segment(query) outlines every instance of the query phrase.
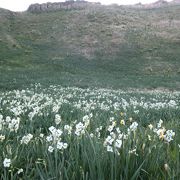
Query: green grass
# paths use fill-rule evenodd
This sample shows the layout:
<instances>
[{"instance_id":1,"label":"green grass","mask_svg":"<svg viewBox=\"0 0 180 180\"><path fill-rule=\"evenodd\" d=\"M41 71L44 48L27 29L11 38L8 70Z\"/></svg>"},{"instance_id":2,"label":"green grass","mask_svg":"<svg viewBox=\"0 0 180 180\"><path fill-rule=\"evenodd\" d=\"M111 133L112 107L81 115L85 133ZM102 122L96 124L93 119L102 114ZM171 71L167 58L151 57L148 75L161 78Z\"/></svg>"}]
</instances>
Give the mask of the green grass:
<instances>
[{"instance_id":1,"label":"green grass","mask_svg":"<svg viewBox=\"0 0 180 180\"><path fill-rule=\"evenodd\" d=\"M88 180L92 179L124 179L180 179L180 174L179 166L180 160L180 147L177 145L180 144L180 137L179 125L180 127L179 92L172 93L152 92L125 91L105 89L85 89L56 86L52 86L48 88L44 88L38 85L30 89L25 89L22 91L8 91L0 94L1 105L0 114L1 115L0 144L1 151L0 156L0 174L2 180L17 179L84 179ZM164 134L169 130L173 130L175 133L173 140L168 143L165 138L161 140L155 130L156 128L162 130L164 126L165 129ZM119 137L122 142L121 148L116 148L115 144L111 145L114 152L107 151L106 138L110 136L116 140ZM51 133L49 129L52 126L63 132L59 138ZM30 133L34 136L26 144L21 142L22 138ZM57 142L63 142L68 144L67 148L63 150L56 148ZM137 129L128 133L128 128L135 122L139 123ZM11 159L11 163L10 167L4 167L3 162L5 158ZM80 135L76 134L78 129L77 127L79 122L83 123L83 128L84 132L80 130ZM55 118L57 114L61 116L61 120L60 124L56 124ZM69 135L64 125L69 125L72 129ZM48 135L53 135L54 141L47 141ZM161 118L163 121L162 126L158 128L157 124ZM48 151L49 146L55 147L52 153ZM114 124L111 134L108 129ZM152 130L147 126L150 124L154 125ZM122 119L125 121L125 125L120 124ZM18 170L22 168L22 173L18 174ZM20 118L19 124L15 119ZM7 116L11 118L7 122ZM1 136L5 136L4 141ZM123 132L124 136L120 136ZM16 131L13 130L15 126ZM117 128L121 131L120 133Z\"/></svg>"},{"instance_id":2,"label":"green grass","mask_svg":"<svg viewBox=\"0 0 180 180\"><path fill-rule=\"evenodd\" d=\"M180 89L179 79L180 67L179 37L180 33L178 24L180 19L179 12L179 5L175 6L170 6L157 9L138 10L133 8L101 6L93 9L62 11L48 13L32 14L27 12L21 13L12 13L1 9L0 34L0 73L1 77L0 84L0 89L10 89L28 87L29 84L40 83L48 86L52 84L60 84L65 86L94 87L133 88L155 88Z\"/></svg>"},{"instance_id":3,"label":"green grass","mask_svg":"<svg viewBox=\"0 0 180 180\"><path fill-rule=\"evenodd\" d=\"M180 93L176 90L180 90L180 53L179 49L180 35L179 25L180 19L179 13L180 5L154 9L139 9L124 7L107 6L89 7L83 10L60 11L47 13L32 14L27 12L14 13L0 8L0 150L0 176L1 180L32 179L44 180L49 179L91 180L100 179L110 180L149 179L180 179L180 137ZM47 137L53 135L48 128L52 126L56 127L63 134L58 138L54 136L54 141L47 141ZM167 142L166 136L169 129L176 133L172 141ZM64 150L56 148L58 141L69 144ZM139 124L135 132L128 130L135 121ZM26 144L20 142L29 134L33 135ZM79 131L81 135L77 135L77 127L81 121L84 129ZM5 158L10 159L11 163L8 168L3 165ZM55 124L55 118L57 114L61 116L61 124ZM64 125L68 125L73 129L69 135ZM115 143L117 139L122 141L121 147L117 148ZM106 142L108 136L114 139L113 143ZM161 118L164 122L160 127L156 127ZM112 148L112 152L107 151L108 144ZM49 146L54 148L53 153L48 150ZM157 133L157 130L163 132L163 136ZM153 124L153 129L149 129L149 124ZM112 132L107 130L113 125ZM23 172L17 173L22 168ZM122 125L122 120L126 122ZM173 91L164 91L168 89Z\"/></svg>"}]
</instances>

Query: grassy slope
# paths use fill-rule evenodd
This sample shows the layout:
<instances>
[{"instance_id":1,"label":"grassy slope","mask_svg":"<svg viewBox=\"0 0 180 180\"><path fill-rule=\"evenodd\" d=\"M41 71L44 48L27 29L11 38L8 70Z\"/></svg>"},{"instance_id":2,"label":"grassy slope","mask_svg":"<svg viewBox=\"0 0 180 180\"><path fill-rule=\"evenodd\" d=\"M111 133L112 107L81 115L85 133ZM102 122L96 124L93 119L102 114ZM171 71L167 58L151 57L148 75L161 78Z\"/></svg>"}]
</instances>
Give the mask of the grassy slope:
<instances>
[{"instance_id":1,"label":"grassy slope","mask_svg":"<svg viewBox=\"0 0 180 180\"><path fill-rule=\"evenodd\" d=\"M161 87L173 89L180 89L180 53L179 49L180 45L180 32L179 28L180 24L180 6L171 6L157 9L139 10L125 7L99 6L95 8L89 8L85 10L60 11L56 12L37 14L31 14L27 12L21 13L14 13L1 9L0 10L0 87L2 89L16 88L29 85L31 83L39 82L45 85L54 84L61 84L65 86L73 85L83 87L91 86L121 88L154 88Z\"/></svg>"}]
</instances>

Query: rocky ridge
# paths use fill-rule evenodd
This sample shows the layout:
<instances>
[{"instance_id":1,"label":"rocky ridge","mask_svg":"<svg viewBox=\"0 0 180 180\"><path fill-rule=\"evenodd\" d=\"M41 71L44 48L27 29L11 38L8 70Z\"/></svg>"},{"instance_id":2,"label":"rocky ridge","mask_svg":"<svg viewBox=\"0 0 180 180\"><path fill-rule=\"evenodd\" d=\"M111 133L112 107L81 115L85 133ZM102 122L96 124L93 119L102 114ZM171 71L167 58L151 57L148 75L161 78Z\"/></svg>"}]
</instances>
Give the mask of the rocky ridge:
<instances>
[{"instance_id":1,"label":"rocky ridge","mask_svg":"<svg viewBox=\"0 0 180 180\"><path fill-rule=\"evenodd\" d=\"M66 2L61 2L49 3L51 2L40 4L34 4L30 5L27 11L34 13L47 12L55 11L59 10L63 10L78 9L84 9L88 6L101 4L99 3L95 3L84 1L68 1Z\"/></svg>"},{"instance_id":2,"label":"rocky ridge","mask_svg":"<svg viewBox=\"0 0 180 180\"><path fill-rule=\"evenodd\" d=\"M68 1L64 2L56 2L52 3L48 2L49 3L38 4L38 3L30 5L27 11L33 13L49 12L61 10L68 10L75 9L79 10L82 9L86 9L86 8L91 6L91 7L95 5L101 5L100 3L96 2L96 3L85 1ZM168 2L165 0L159 0L153 3L147 4L138 3L134 5L122 5L120 6L125 6L139 8L146 8L144 9L153 8L157 8L170 5L176 4L180 4L180 0L175 0Z\"/></svg>"}]
</instances>

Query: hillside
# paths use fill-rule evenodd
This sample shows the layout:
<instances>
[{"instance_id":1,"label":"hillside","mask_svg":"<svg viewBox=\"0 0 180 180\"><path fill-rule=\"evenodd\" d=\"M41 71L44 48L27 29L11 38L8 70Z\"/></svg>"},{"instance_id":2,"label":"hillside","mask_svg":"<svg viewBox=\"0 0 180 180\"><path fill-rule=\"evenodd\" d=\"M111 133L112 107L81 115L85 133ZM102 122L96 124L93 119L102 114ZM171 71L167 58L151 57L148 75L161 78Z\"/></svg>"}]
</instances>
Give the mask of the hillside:
<instances>
[{"instance_id":1,"label":"hillside","mask_svg":"<svg viewBox=\"0 0 180 180\"><path fill-rule=\"evenodd\" d=\"M41 12L27 12L17 13L2 9L0 11L0 89L9 89L27 86L32 83L40 83L45 85L56 84L60 84L64 86L95 87L130 88L157 88L180 89L180 26L180 6L178 3L157 7L159 8L141 8L134 6L130 7L113 5L111 6L105 6L90 3L83 8L63 9L49 12L45 11Z\"/></svg>"}]
</instances>

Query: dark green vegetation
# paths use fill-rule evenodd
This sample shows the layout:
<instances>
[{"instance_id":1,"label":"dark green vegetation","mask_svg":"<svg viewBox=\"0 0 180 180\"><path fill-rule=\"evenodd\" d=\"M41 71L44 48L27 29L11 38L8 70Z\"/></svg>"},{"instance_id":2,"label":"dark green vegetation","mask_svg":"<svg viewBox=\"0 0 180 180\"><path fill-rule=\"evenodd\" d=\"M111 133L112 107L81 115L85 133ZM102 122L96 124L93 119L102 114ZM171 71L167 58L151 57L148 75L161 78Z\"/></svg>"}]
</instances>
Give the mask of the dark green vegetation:
<instances>
[{"instance_id":1,"label":"dark green vegetation","mask_svg":"<svg viewBox=\"0 0 180 180\"><path fill-rule=\"evenodd\" d=\"M0 179L3 180L180 180L180 174L180 93L157 93L130 92L114 91L102 89L85 89L53 86L43 89L40 87L22 90L24 91L15 90L8 92L0 93L0 150ZM5 158L11 159L11 163L9 167L3 165ZM67 148L63 149L58 146L59 142L67 143ZM138 126L132 131L132 123L138 123ZM56 123L57 115L61 117L59 123ZM174 135L170 136L169 130L173 131ZM24 138L28 135L32 135L30 139ZM22 168L24 172L17 173ZM166 141L169 135L171 140ZM50 152L49 147L54 148ZM107 145L111 147L111 152ZM121 142L116 144L117 140ZM124 120L124 124L120 123Z\"/></svg>"},{"instance_id":2,"label":"dark green vegetation","mask_svg":"<svg viewBox=\"0 0 180 180\"><path fill-rule=\"evenodd\" d=\"M64 86L95 87L102 87L125 88L129 87L136 88L157 88L180 89L180 28L180 5L176 5L155 9L138 9L125 7L107 6L98 6L93 9L89 7L84 10L78 10L60 11L47 13L33 14L27 12L19 13L15 13L0 9L0 89L6 89L21 88L30 84L39 83L46 85L53 84L60 84Z\"/></svg>"}]
</instances>

